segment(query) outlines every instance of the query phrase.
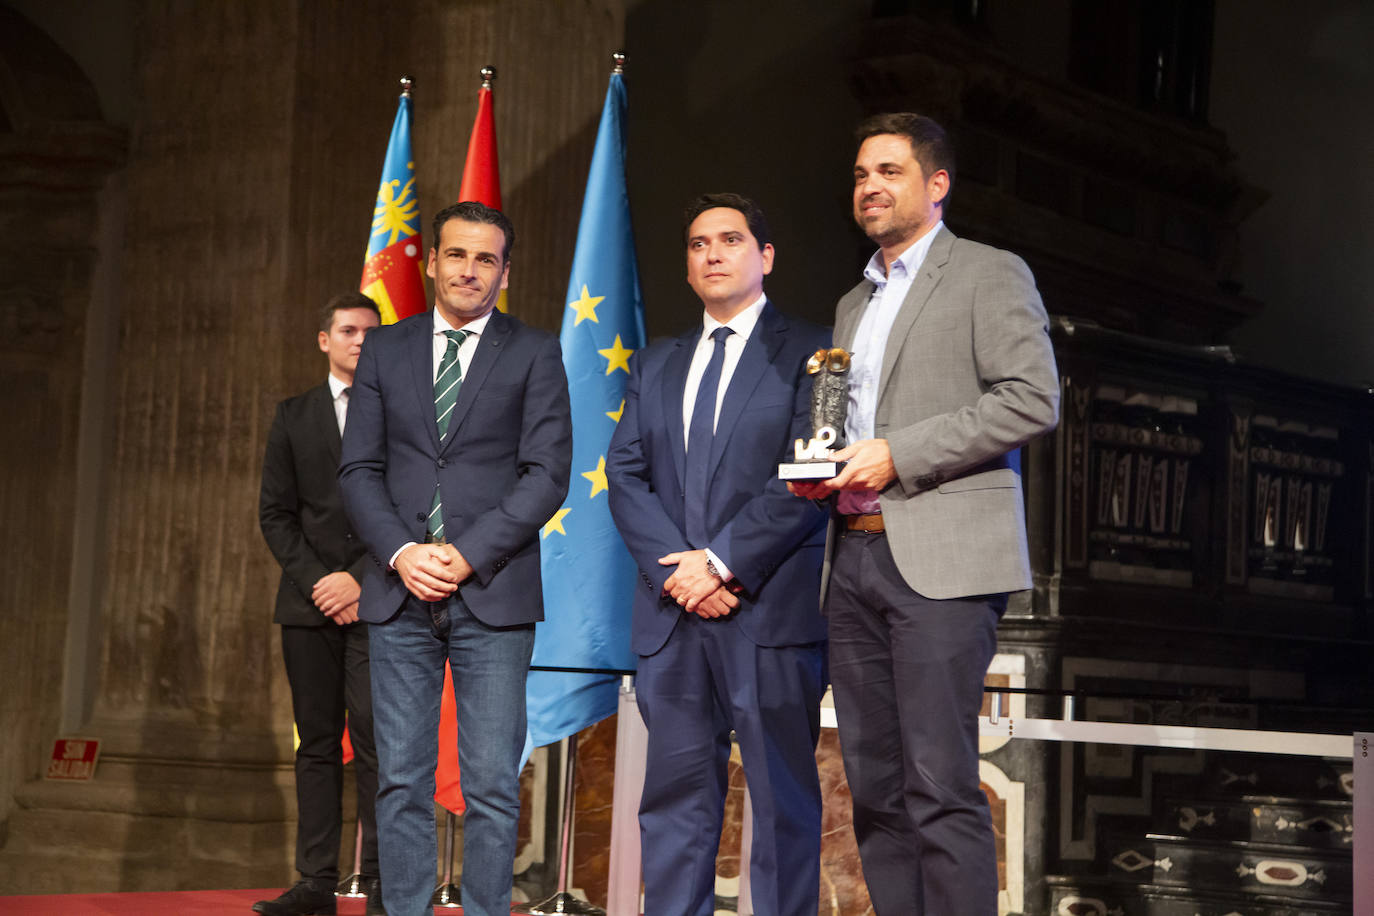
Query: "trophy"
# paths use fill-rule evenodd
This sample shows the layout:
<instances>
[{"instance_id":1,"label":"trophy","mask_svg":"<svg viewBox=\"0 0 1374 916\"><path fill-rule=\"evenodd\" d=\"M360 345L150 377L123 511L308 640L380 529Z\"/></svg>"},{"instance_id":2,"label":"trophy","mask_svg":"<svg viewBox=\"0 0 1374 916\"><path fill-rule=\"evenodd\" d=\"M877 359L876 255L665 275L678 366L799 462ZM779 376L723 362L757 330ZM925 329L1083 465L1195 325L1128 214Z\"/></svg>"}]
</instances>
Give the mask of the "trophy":
<instances>
[{"instance_id":1,"label":"trophy","mask_svg":"<svg viewBox=\"0 0 1374 916\"><path fill-rule=\"evenodd\" d=\"M808 442L798 438L794 444L794 461L779 463L779 478L783 480L825 480L835 476L843 463L834 460L832 452L844 446L843 434L848 402L848 373L850 366L850 355L843 347L817 350L807 361L807 371L813 378L811 407L812 437Z\"/></svg>"}]
</instances>

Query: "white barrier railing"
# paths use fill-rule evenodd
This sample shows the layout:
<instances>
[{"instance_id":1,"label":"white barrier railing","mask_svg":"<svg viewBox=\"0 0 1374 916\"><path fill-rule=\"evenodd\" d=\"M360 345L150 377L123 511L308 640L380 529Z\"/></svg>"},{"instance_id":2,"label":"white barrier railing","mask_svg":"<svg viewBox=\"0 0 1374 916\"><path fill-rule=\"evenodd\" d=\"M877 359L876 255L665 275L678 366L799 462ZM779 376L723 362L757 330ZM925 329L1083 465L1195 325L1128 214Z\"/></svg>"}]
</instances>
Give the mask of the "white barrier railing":
<instances>
[{"instance_id":1,"label":"white barrier railing","mask_svg":"<svg viewBox=\"0 0 1374 916\"><path fill-rule=\"evenodd\" d=\"M993 690L992 711L979 719L980 735L1024 739L1258 753L1352 759L1355 781L1353 836L1354 916L1374 916L1374 790L1374 733L1357 733L1353 736L1224 728L1078 721L1073 719L1073 697L1065 697L1065 719L1014 718L1003 713L1005 694ZM607 916L640 916L641 872L637 807L643 784L647 733L636 707L632 677L624 677L619 704ZM739 916L750 916L747 851L741 858ZM821 725L830 728L836 727L834 708L822 707ZM746 851L750 837L741 839Z\"/></svg>"}]
</instances>

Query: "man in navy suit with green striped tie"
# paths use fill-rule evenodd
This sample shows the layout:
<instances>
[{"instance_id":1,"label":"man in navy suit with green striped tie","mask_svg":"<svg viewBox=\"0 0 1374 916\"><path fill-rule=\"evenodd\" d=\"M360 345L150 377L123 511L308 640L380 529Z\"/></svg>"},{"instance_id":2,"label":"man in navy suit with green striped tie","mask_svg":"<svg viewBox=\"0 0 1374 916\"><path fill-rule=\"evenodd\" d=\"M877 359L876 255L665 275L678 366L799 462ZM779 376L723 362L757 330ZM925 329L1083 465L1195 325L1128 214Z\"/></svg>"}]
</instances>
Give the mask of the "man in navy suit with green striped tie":
<instances>
[{"instance_id":1,"label":"man in navy suit with green striped tie","mask_svg":"<svg viewBox=\"0 0 1374 916\"><path fill-rule=\"evenodd\" d=\"M429 914L436 859L433 800L438 725L445 659L451 663L457 704L459 759L467 808L464 827L461 895L467 916L509 914L519 806L518 767L526 732L525 687L536 623L543 615L538 532L566 498L570 475L571 425L567 385L557 338L494 309L501 290L507 286L514 230L505 214L475 202L461 202L436 214L427 271L435 283L435 308L370 334L360 357L342 450L340 484L347 510L372 557L362 584L359 617L371 623L373 705L379 760L378 826L383 901L390 916Z\"/></svg>"}]
</instances>

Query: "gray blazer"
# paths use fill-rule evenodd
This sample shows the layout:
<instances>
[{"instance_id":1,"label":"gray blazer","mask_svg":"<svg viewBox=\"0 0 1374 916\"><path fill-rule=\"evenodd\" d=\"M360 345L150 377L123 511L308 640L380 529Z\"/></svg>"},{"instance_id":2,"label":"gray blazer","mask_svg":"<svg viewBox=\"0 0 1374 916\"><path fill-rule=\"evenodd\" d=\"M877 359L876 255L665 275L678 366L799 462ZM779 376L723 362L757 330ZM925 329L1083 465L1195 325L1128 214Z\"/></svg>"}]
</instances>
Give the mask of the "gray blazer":
<instances>
[{"instance_id":1,"label":"gray blazer","mask_svg":"<svg viewBox=\"0 0 1374 916\"><path fill-rule=\"evenodd\" d=\"M924 597L943 599L1014 591L1031 587L1018 448L1057 426L1060 386L1045 312L1030 271L1021 259L1008 252L960 238L941 227L891 328L883 359L875 421L875 437L888 439L898 478L879 495L888 539L898 568L909 585ZM874 286L865 278L838 302L834 344L849 349Z\"/></svg>"}]
</instances>

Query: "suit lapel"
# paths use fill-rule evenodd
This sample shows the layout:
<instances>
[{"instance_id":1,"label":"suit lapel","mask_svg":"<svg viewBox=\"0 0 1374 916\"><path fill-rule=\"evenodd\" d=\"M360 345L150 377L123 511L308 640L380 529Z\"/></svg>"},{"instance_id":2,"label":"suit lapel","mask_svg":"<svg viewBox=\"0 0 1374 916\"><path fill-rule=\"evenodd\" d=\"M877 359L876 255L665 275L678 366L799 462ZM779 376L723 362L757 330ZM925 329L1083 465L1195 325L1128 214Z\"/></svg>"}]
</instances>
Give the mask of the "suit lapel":
<instances>
[{"instance_id":1,"label":"suit lapel","mask_svg":"<svg viewBox=\"0 0 1374 916\"><path fill-rule=\"evenodd\" d=\"M337 417L329 383L327 382L316 388L314 398L315 404L312 409L317 423L317 433L325 446L327 456L336 469L340 462L341 442Z\"/></svg>"},{"instance_id":2,"label":"suit lapel","mask_svg":"<svg viewBox=\"0 0 1374 916\"><path fill-rule=\"evenodd\" d=\"M947 228L941 227L919 269L919 275L912 284L887 336L878 389L878 398L882 398L895 366L899 354L912 328L937 286L943 274L944 268L949 259L955 237Z\"/></svg>"},{"instance_id":3,"label":"suit lapel","mask_svg":"<svg viewBox=\"0 0 1374 916\"><path fill-rule=\"evenodd\" d=\"M787 325L786 319L768 302L764 307L736 365L720 409L712 445L707 481L712 480L723 457L726 445L752 395L783 342Z\"/></svg>"},{"instance_id":4,"label":"suit lapel","mask_svg":"<svg viewBox=\"0 0 1374 916\"><path fill-rule=\"evenodd\" d=\"M445 451L450 447L467 414L475 401L483 384L488 377L504 345L512 333L513 327L510 319L498 311L493 311L483 331L478 338L477 348L463 378L450 420L448 430L440 450Z\"/></svg>"},{"instance_id":5,"label":"suit lapel","mask_svg":"<svg viewBox=\"0 0 1374 916\"><path fill-rule=\"evenodd\" d=\"M434 404L433 318L427 311L424 319L411 323L411 338L404 343L416 391L420 416L426 420L423 424L427 430L435 453L439 451L439 441Z\"/></svg>"},{"instance_id":6,"label":"suit lapel","mask_svg":"<svg viewBox=\"0 0 1374 916\"><path fill-rule=\"evenodd\" d=\"M665 361L661 385L662 402L661 406L679 487L685 487L685 453L686 447L683 425L683 399L686 380L695 346L700 339L702 327L698 326L694 331L677 339L673 350Z\"/></svg>"},{"instance_id":7,"label":"suit lapel","mask_svg":"<svg viewBox=\"0 0 1374 916\"><path fill-rule=\"evenodd\" d=\"M863 315L863 311L872 295L874 284L865 278L853 289L842 298L837 308L837 320L833 338L834 345L853 352L853 339Z\"/></svg>"}]
</instances>

